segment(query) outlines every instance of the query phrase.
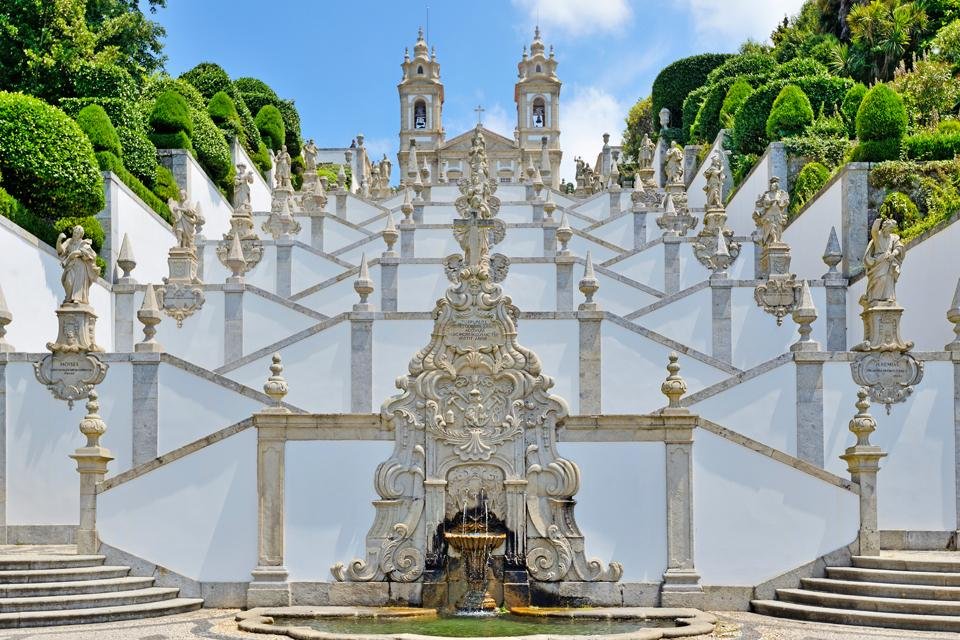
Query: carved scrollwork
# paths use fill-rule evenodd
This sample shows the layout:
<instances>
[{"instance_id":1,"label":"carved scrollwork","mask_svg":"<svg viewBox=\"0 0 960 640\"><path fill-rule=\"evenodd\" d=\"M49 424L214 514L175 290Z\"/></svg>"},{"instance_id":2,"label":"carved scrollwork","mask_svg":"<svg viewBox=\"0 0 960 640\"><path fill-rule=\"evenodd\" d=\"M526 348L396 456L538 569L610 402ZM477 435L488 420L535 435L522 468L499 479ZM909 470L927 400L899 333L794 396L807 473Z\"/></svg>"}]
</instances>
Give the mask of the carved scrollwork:
<instances>
[{"instance_id":1,"label":"carved scrollwork","mask_svg":"<svg viewBox=\"0 0 960 640\"><path fill-rule=\"evenodd\" d=\"M552 524L547 529L547 544L542 544L527 552L526 560L528 572L537 580L545 582L553 582L561 580L569 571L573 557L573 551L570 544L560 531L558 525Z\"/></svg>"},{"instance_id":2,"label":"carved scrollwork","mask_svg":"<svg viewBox=\"0 0 960 640\"><path fill-rule=\"evenodd\" d=\"M420 577L424 569L424 557L422 552L411 545L411 533L405 524L399 523L394 526L394 531L385 543L382 550L381 570L396 582L411 582Z\"/></svg>"}]
</instances>

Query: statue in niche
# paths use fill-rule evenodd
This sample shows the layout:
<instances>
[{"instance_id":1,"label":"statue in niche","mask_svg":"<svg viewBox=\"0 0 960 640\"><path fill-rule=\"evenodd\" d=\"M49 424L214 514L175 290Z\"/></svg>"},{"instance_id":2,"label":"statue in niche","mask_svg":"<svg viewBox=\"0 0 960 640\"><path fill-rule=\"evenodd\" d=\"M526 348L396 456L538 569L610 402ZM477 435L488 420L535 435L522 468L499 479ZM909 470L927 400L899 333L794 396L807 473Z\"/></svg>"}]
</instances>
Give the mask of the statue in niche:
<instances>
[{"instance_id":1,"label":"statue in niche","mask_svg":"<svg viewBox=\"0 0 960 640\"><path fill-rule=\"evenodd\" d=\"M867 281L866 292L860 300L865 309L878 305L896 305L896 283L900 275L904 254L904 246L898 234L896 220L877 218L872 225L871 236L863 261L866 271Z\"/></svg>"},{"instance_id":2,"label":"statue in niche","mask_svg":"<svg viewBox=\"0 0 960 640\"><path fill-rule=\"evenodd\" d=\"M180 190L180 201L172 198L168 200L168 205L171 211L173 219L173 228L177 241L177 246L182 249L195 250L195 236L206 221L200 213L198 205L192 205L187 199L187 194L186 190Z\"/></svg>"},{"instance_id":3,"label":"statue in niche","mask_svg":"<svg viewBox=\"0 0 960 640\"><path fill-rule=\"evenodd\" d=\"M641 141L638 156L638 167L644 169L652 166L655 150L655 145L646 133L645 133Z\"/></svg>"},{"instance_id":4,"label":"statue in niche","mask_svg":"<svg viewBox=\"0 0 960 640\"><path fill-rule=\"evenodd\" d=\"M318 149L313 139L309 139L302 147L302 153L304 160L305 172L315 172L317 168Z\"/></svg>"},{"instance_id":5,"label":"statue in niche","mask_svg":"<svg viewBox=\"0 0 960 640\"><path fill-rule=\"evenodd\" d=\"M287 149L286 145L283 145L280 152L276 156L275 164L276 168L275 172L276 188L292 188L291 175L291 167L292 159Z\"/></svg>"},{"instance_id":6,"label":"statue in niche","mask_svg":"<svg viewBox=\"0 0 960 640\"><path fill-rule=\"evenodd\" d=\"M786 211L790 201L789 194L784 190L780 188L780 178L774 175L769 181L769 189L758 197L752 217L758 228L761 247L782 242L783 230L787 220Z\"/></svg>"},{"instance_id":7,"label":"statue in niche","mask_svg":"<svg viewBox=\"0 0 960 640\"><path fill-rule=\"evenodd\" d=\"M665 155L664 171L668 184L682 184L683 180L683 150L674 140Z\"/></svg>"},{"instance_id":8,"label":"statue in niche","mask_svg":"<svg viewBox=\"0 0 960 640\"><path fill-rule=\"evenodd\" d=\"M77 225L72 228L69 238L63 232L59 234L56 244L56 248L63 270L61 281L65 293L64 304L89 304L89 289L99 276L100 271L96 264L97 253L92 249L91 240L83 238L85 233L82 226Z\"/></svg>"},{"instance_id":9,"label":"statue in niche","mask_svg":"<svg viewBox=\"0 0 960 640\"><path fill-rule=\"evenodd\" d=\"M710 165L704 172L705 182L704 190L706 194L706 202L705 207L708 209L719 209L723 208L723 204L722 193L725 176L723 169L722 159L719 153L715 153L711 158Z\"/></svg>"},{"instance_id":10,"label":"statue in niche","mask_svg":"<svg viewBox=\"0 0 960 640\"><path fill-rule=\"evenodd\" d=\"M245 163L238 163L234 184L234 200L233 204L235 211L252 211L250 185L254 183L253 173L247 169Z\"/></svg>"}]
</instances>

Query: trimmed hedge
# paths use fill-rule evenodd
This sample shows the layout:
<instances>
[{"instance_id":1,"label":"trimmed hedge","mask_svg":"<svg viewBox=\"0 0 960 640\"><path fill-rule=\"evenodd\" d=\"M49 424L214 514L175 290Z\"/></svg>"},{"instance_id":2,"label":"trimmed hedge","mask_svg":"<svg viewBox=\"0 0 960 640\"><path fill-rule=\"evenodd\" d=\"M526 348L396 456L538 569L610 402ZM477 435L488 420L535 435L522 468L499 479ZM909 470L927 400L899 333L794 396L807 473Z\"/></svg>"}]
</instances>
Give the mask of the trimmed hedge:
<instances>
[{"instance_id":1,"label":"trimmed hedge","mask_svg":"<svg viewBox=\"0 0 960 640\"><path fill-rule=\"evenodd\" d=\"M732 57L731 54L701 54L678 60L661 70L653 82L651 94L653 115L655 126L659 128L659 111L665 107L671 111L671 125L675 126L682 122L684 100L690 92L706 83L708 74Z\"/></svg>"},{"instance_id":2,"label":"trimmed hedge","mask_svg":"<svg viewBox=\"0 0 960 640\"><path fill-rule=\"evenodd\" d=\"M171 198L179 200L180 194L179 195L180 188L170 170L161 164L158 164L154 182L153 193L165 204Z\"/></svg>"},{"instance_id":3,"label":"trimmed hedge","mask_svg":"<svg viewBox=\"0 0 960 640\"><path fill-rule=\"evenodd\" d=\"M921 162L911 161L896 161L884 162L874 167L870 173L870 185L876 188L899 191L906 194L917 206L922 217L916 224L901 229L901 237L907 241L938 225L960 211L960 159Z\"/></svg>"},{"instance_id":4,"label":"trimmed hedge","mask_svg":"<svg viewBox=\"0 0 960 640\"><path fill-rule=\"evenodd\" d=\"M208 107L208 113L213 121L229 139L235 138L241 140L243 134L242 125L235 105L233 101L226 92L220 91L215 94L210 100Z\"/></svg>"},{"instance_id":5,"label":"trimmed hedge","mask_svg":"<svg viewBox=\"0 0 960 640\"><path fill-rule=\"evenodd\" d=\"M244 148L251 154L257 150L261 141L251 110L243 97L242 92L236 84L230 80L226 72L217 63L203 62L179 77L196 88L205 99L210 100L216 93L221 91L227 94L233 102L239 117L242 128L242 134L239 139Z\"/></svg>"},{"instance_id":6,"label":"trimmed hedge","mask_svg":"<svg viewBox=\"0 0 960 640\"><path fill-rule=\"evenodd\" d=\"M275 151L279 151L285 142L285 130L282 116L279 110L272 105L268 104L259 110L255 119L256 124L263 140L267 147Z\"/></svg>"},{"instance_id":7,"label":"trimmed hedge","mask_svg":"<svg viewBox=\"0 0 960 640\"><path fill-rule=\"evenodd\" d=\"M851 138L856 136L856 115L862 101L868 90L864 84L858 82L851 87L845 95L842 102L840 110L846 122L848 130L848 134Z\"/></svg>"},{"instance_id":8,"label":"trimmed hedge","mask_svg":"<svg viewBox=\"0 0 960 640\"><path fill-rule=\"evenodd\" d=\"M702 86L690 92L685 99L682 108L682 118L680 128L682 132L682 138L679 140L682 144L688 142L698 114L710 90L710 86Z\"/></svg>"},{"instance_id":9,"label":"trimmed hedge","mask_svg":"<svg viewBox=\"0 0 960 640\"><path fill-rule=\"evenodd\" d=\"M158 96L151 112L149 123L154 133L165 134L174 134L182 132L188 138L193 134L193 120L187 100L175 90L168 90Z\"/></svg>"},{"instance_id":10,"label":"trimmed hedge","mask_svg":"<svg viewBox=\"0 0 960 640\"><path fill-rule=\"evenodd\" d=\"M960 130L953 133L924 132L903 138L902 148L907 159L914 160L950 160L960 155Z\"/></svg>"},{"instance_id":11,"label":"trimmed hedge","mask_svg":"<svg viewBox=\"0 0 960 640\"><path fill-rule=\"evenodd\" d=\"M296 109L292 100L283 100L277 106L283 118L285 133L285 143L291 156L295 158L301 156L301 125L299 113Z\"/></svg>"},{"instance_id":12,"label":"trimmed hedge","mask_svg":"<svg viewBox=\"0 0 960 640\"><path fill-rule=\"evenodd\" d=\"M774 140L803 133L807 126L813 123L814 113L809 100L804 92L798 86L790 84L782 88L774 102L766 122L765 129L768 138Z\"/></svg>"},{"instance_id":13,"label":"trimmed hedge","mask_svg":"<svg viewBox=\"0 0 960 640\"><path fill-rule=\"evenodd\" d=\"M773 57L767 54L755 53L746 53L731 57L715 68L707 76L706 82L712 85L725 78L736 78L744 76L765 77L773 73L778 66Z\"/></svg>"},{"instance_id":14,"label":"trimmed hedge","mask_svg":"<svg viewBox=\"0 0 960 640\"><path fill-rule=\"evenodd\" d=\"M856 117L856 127L857 137L860 142L869 141L877 141L903 137L906 133L908 122L906 110L903 100L895 91L885 84L877 84L866 93L858 109Z\"/></svg>"},{"instance_id":15,"label":"trimmed hedge","mask_svg":"<svg viewBox=\"0 0 960 640\"><path fill-rule=\"evenodd\" d=\"M789 207L789 213L794 216L812 197L818 193L830 178L830 170L819 162L809 162L801 169L796 178Z\"/></svg>"},{"instance_id":16,"label":"trimmed hedge","mask_svg":"<svg viewBox=\"0 0 960 640\"><path fill-rule=\"evenodd\" d=\"M138 93L137 86L131 75L123 68L113 64L103 64L84 61L71 72L71 77L74 95L81 97L90 97L118 99L130 103L136 100Z\"/></svg>"},{"instance_id":17,"label":"trimmed hedge","mask_svg":"<svg viewBox=\"0 0 960 640\"><path fill-rule=\"evenodd\" d=\"M736 113L740 107L753 92L754 90L750 84L745 80L741 78L736 80L730 87L722 103L719 115L719 123L721 127L731 130L734 124Z\"/></svg>"},{"instance_id":18,"label":"trimmed hedge","mask_svg":"<svg viewBox=\"0 0 960 640\"><path fill-rule=\"evenodd\" d=\"M125 168L120 158L109 151L98 151L95 156L102 171L111 171L149 207L169 223L173 223L172 214L167 204L128 171Z\"/></svg>"},{"instance_id":19,"label":"trimmed hedge","mask_svg":"<svg viewBox=\"0 0 960 640\"><path fill-rule=\"evenodd\" d=\"M711 145L721 130L720 113L729 88L735 81L731 78L725 78L711 86L698 112L690 133L692 139Z\"/></svg>"},{"instance_id":20,"label":"trimmed hedge","mask_svg":"<svg viewBox=\"0 0 960 640\"><path fill-rule=\"evenodd\" d=\"M51 222L40 217L29 210L0 186L0 215L10 220L17 225L52 247L55 243L58 233Z\"/></svg>"},{"instance_id":21,"label":"trimmed hedge","mask_svg":"<svg viewBox=\"0 0 960 640\"><path fill-rule=\"evenodd\" d=\"M251 155L251 159L259 169L261 173L265 177L272 167L272 161L266 144L261 139L257 152Z\"/></svg>"},{"instance_id":22,"label":"trimmed hedge","mask_svg":"<svg viewBox=\"0 0 960 640\"><path fill-rule=\"evenodd\" d=\"M100 105L92 104L83 108L76 118L77 123L87 136L93 146L95 152L106 151L118 157L122 156L120 139L113 125L104 109Z\"/></svg>"},{"instance_id":23,"label":"trimmed hedge","mask_svg":"<svg viewBox=\"0 0 960 640\"><path fill-rule=\"evenodd\" d=\"M64 233L69 236L71 230L74 226L79 225L84 228L84 238L91 240L92 249L99 254L101 248L105 239L105 233L99 220L93 216L87 216L83 217L78 216L74 217L65 217L56 221L53 226L56 234Z\"/></svg>"},{"instance_id":24,"label":"trimmed hedge","mask_svg":"<svg viewBox=\"0 0 960 640\"><path fill-rule=\"evenodd\" d=\"M829 71L824 64L811 58L803 57L795 58L781 65L771 73L770 77L774 79L783 79L790 80L797 77L828 75Z\"/></svg>"},{"instance_id":25,"label":"trimmed hedge","mask_svg":"<svg viewBox=\"0 0 960 640\"><path fill-rule=\"evenodd\" d=\"M944 134L949 134L960 133L960 120L951 119L949 120L944 120L939 123L937 127L937 132Z\"/></svg>"},{"instance_id":26,"label":"trimmed hedge","mask_svg":"<svg viewBox=\"0 0 960 640\"><path fill-rule=\"evenodd\" d=\"M102 176L97 165L92 145L77 123L62 111L36 98L20 94L0 92L0 170L6 190L29 210L50 221L71 213L83 216L97 214L105 205Z\"/></svg>"},{"instance_id":27,"label":"trimmed hedge","mask_svg":"<svg viewBox=\"0 0 960 640\"><path fill-rule=\"evenodd\" d=\"M906 194L895 191L886 195L883 202L880 206L878 212L881 217L895 219L901 229L914 225L922 219L918 208Z\"/></svg>"}]
</instances>

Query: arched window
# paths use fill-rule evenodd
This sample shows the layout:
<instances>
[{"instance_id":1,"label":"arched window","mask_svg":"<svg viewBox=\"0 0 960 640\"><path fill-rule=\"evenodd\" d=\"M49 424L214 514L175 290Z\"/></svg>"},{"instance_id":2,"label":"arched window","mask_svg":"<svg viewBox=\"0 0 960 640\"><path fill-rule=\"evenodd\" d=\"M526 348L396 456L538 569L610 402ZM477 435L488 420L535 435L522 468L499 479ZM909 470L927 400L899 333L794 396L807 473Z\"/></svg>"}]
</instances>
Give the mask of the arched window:
<instances>
[{"instance_id":1,"label":"arched window","mask_svg":"<svg viewBox=\"0 0 960 640\"><path fill-rule=\"evenodd\" d=\"M532 110L532 126L535 128L541 128L545 127L545 104L543 98L538 97L534 100Z\"/></svg>"},{"instance_id":2,"label":"arched window","mask_svg":"<svg viewBox=\"0 0 960 640\"><path fill-rule=\"evenodd\" d=\"M541 65L539 64L537 65L536 66L536 73L541 73L542 71Z\"/></svg>"},{"instance_id":3,"label":"arched window","mask_svg":"<svg viewBox=\"0 0 960 640\"><path fill-rule=\"evenodd\" d=\"M414 129L427 129L426 105L423 100L417 100L414 105Z\"/></svg>"},{"instance_id":4,"label":"arched window","mask_svg":"<svg viewBox=\"0 0 960 640\"><path fill-rule=\"evenodd\" d=\"M417 73L419 75L423 75L423 69L422 65L420 66L418 66Z\"/></svg>"}]
</instances>

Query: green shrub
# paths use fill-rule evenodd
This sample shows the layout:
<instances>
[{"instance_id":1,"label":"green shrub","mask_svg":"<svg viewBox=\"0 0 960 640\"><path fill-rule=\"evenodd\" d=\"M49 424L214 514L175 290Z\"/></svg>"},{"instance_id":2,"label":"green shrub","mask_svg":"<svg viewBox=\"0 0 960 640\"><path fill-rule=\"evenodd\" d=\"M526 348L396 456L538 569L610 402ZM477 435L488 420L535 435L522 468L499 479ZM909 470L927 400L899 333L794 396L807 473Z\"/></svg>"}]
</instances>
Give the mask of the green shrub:
<instances>
[{"instance_id":1,"label":"green shrub","mask_svg":"<svg viewBox=\"0 0 960 640\"><path fill-rule=\"evenodd\" d=\"M847 138L847 126L842 116L835 112L828 114L821 109L821 111L811 124L805 128L804 135L810 137L835 138Z\"/></svg>"},{"instance_id":2,"label":"green shrub","mask_svg":"<svg viewBox=\"0 0 960 640\"><path fill-rule=\"evenodd\" d=\"M866 93L858 109L856 117L856 129L857 137L860 142L898 139L905 135L907 127L907 116L903 100L899 95L886 84L877 84Z\"/></svg>"},{"instance_id":3,"label":"green shrub","mask_svg":"<svg viewBox=\"0 0 960 640\"><path fill-rule=\"evenodd\" d=\"M753 92L752 86L745 80L741 78L736 80L730 87L725 96L720 110L719 119L721 127L729 130L734 126L735 116L738 109Z\"/></svg>"},{"instance_id":4,"label":"green shrub","mask_svg":"<svg viewBox=\"0 0 960 640\"><path fill-rule=\"evenodd\" d=\"M722 128L720 122L720 113L729 88L735 81L730 78L726 78L711 87L707 93L691 129L691 138L707 144L712 144Z\"/></svg>"},{"instance_id":5,"label":"green shrub","mask_svg":"<svg viewBox=\"0 0 960 640\"><path fill-rule=\"evenodd\" d=\"M688 142L698 114L703 104L710 89L707 85L691 91L683 102L681 123L682 137L680 141L682 144Z\"/></svg>"},{"instance_id":6,"label":"green shrub","mask_svg":"<svg viewBox=\"0 0 960 640\"><path fill-rule=\"evenodd\" d=\"M730 58L731 54L701 54L677 60L661 70L653 82L651 94L653 115L655 124L659 129L659 111L665 107L671 111L671 125L676 126L682 122L682 112L684 101L689 93L695 89L704 85L710 72Z\"/></svg>"},{"instance_id":7,"label":"green shrub","mask_svg":"<svg viewBox=\"0 0 960 640\"><path fill-rule=\"evenodd\" d=\"M165 201L160 199L138 179L126 170L120 158L109 151L98 151L96 155L101 170L112 172L144 202L149 207L168 222L172 223L172 215Z\"/></svg>"},{"instance_id":8,"label":"green shrub","mask_svg":"<svg viewBox=\"0 0 960 640\"><path fill-rule=\"evenodd\" d=\"M841 106L841 112L845 120L849 137L854 137L856 134L856 115L863 98L867 92L867 87L861 83L856 83L848 90L843 99Z\"/></svg>"},{"instance_id":9,"label":"green shrub","mask_svg":"<svg viewBox=\"0 0 960 640\"><path fill-rule=\"evenodd\" d=\"M72 228L78 225L84 228L84 238L91 240L92 247L98 254L102 247L105 237L105 233L99 220L93 216L89 216L83 217L78 216L74 217L65 217L58 220L54 224L54 229L57 234L63 233L69 236Z\"/></svg>"},{"instance_id":10,"label":"green shrub","mask_svg":"<svg viewBox=\"0 0 960 640\"><path fill-rule=\"evenodd\" d=\"M226 72L217 63L203 62L179 77L194 86L206 100L212 99L215 94L222 91L228 95L233 102L241 123L242 133L239 138L241 143L248 152L253 154L259 146L261 139L249 107L245 101L241 91L237 85L230 80Z\"/></svg>"},{"instance_id":11,"label":"green shrub","mask_svg":"<svg viewBox=\"0 0 960 640\"><path fill-rule=\"evenodd\" d=\"M210 100L208 107L208 113L213 121L224 133L229 138L235 138L239 139L242 134L242 124L234 103L227 93L220 91L215 94Z\"/></svg>"},{"instance_id":12,"label":"green shrub","mask_svg":"<svg viewBox=\"0 0 960 640\"><path fill-rule=\"evenodd\" d=\"M154 181L153 192L161 201L165 203L171 198L179 200L179 193L180 189L171 171L161 164L158 164Z\"/></svg>"},{"instance_id":13,"label":"green shrub","mask_svg":"<svg viewBox=\"0 0 960 640\"><path fill-rule=\"evenodd\" d=\"M813 122L814 114L810 101L802 90L794 85L786 85L780 92L774 101L766 123L765 129L768 139L777 140L787 136L798 135L804 132L805 128Z\"/></svg>"},{"instance_id":14,"label":"green shrub","mask_svg":"<svg viewBox=\"0 0 960 640\"><path fill-rule=\"evenodd\" d=\"M285 134L284 140L292 157L297 157L301 155L301 126L299 114L294 105L293 101L285 100L280 102L277 106L281 113L283 119Z\"/></svg>"},{"instance_id":15,"label":"green shrub","mask_svg":"<svg viewBox=\"0 0 960 640\"><path fill-rule=\"evenodd\" d=\"M937 132L944 134L953 134L960 133L960 120L951 119L949 120L944 120L939 123L937 127Z\"/></svg>"},{"instance_id":16,"label":"green shrub","mask_svg":"<svg viewBox=\"0 0 960 640\"><path fill-rule=\"evenodd\" d=\"M136 83L128 72L122 67L112 64L105 64L84 61L73 70L71 74L74 95L81 97L111 98L131 102L135 101L138 93Z\"/></svg>"},{"instance_id":17,"label":"green shrub","mask_svg":"<svg viewBox=\"0 0 960 640\"><path fill-rule=\"evenodd\" d=\"M783 140L785 149L789 155L805 158L809 161L816 161L831 169L835 168L845 162L851 150L855 144L844 136L831 137L815 133L796 137L788 137ZM813 126L807 128L808 133Z\"/></svg>"},{"instance_id":18,"label":"green shrub","mask_svg":"<svg viewBox=\"0 0 960 640\"><path fill-rule=\"evenodd\" d=\"M881 162L900 158L903 138L891 138L884 140L870 140L859 142L852 151L850 156L850 160L856 162Z\"/></svg>"},{"instance_id":19,"label":"green shrub","mask_svg":"<svg viewBox=\"0 0 960 640\"><path fill-rule=\"evenodd\" d=\"M190 108L185 98L175 90L168 90L159 95L155 102L150 116L149 123L154 133L163 133L173 134L182 132L188 138L192 135L194 124Z\"/></svg>"},{"instance_id":20,"label":"green shrub","mask_svg":"<svg viewBox=\"0 0 960 640\"><path fill-rule=\"evenodd\" d=\"M282 116L279 110L275 106L267 104L257 114L255 120L257 127L264 142L271 150L278 151L284 143L285 137L285 131Z\"/></svg>"},{"instance_id":21,"label":"green shrub","mask_svg":"<svg viewBox=\"0 0 960 640\"><path fill-rule=\"evenodd\" d=\"M903 141L903 150L907 159L916 160L949 160L960 154L960 129L956 133L924 132L905 137Z\"/></svg>"},{"instance_id":22,"label":"green shrub","mask_svg":"<svg viewBox=\"0 0 960 640\"><path fill-rule=\"evenodd\" d=\"M946 26L942 27L933 39L931 43L930 51L935 52L932 57L952 64L955 71L960 69L960 18L954 20Z\"/></svg>"},{"instance_id":23,"label":"green shrub","mask_svg":"<svg viewBox=\"0 0 960 640\"><path fill-rule=\"evenodd\" d=\"M707 75L706 83L712 85L726 78L739 78L744 76L759 77L766 77L773 73L777 67L777 63L772 56L766 53L745 53L728 58Z\"/></svg>"},{"instance_id":24,"label":"green shrub","mask_svg":"<svg viewBox=\"0 0 960 640\"><path fill-rule=\"evenodd\" d=\"M886 218L890 218L896 220L900 228L905 228L915 224L920 221L922 217L917 207L906 194L895 191L888 194L879 208L879 216Z\"/></svg>"},{"instance_id":25,"label":"green shrub","mask_svg":"<svg viewBox=\"0 0 960 640\"><path fill-rule=\"evenodd\" d=\"M95 152L106 151L118 157L122 156L121 144L117 132L104 109L100 105L92 104L83 108L75 120L87 136L93 146Z\"/></svg>"},{"instance_id":26,"label":"green shrub","mask_svg":"<svg viewBox=\"0 0 960 640\"><path fill-rule=\"evenodd\" d=\"M54 220L66 214L94 215L104 208L103 180L95 159L92 145L77 123L62 111L36 98L20 94L0 92L0 169L5 189L29 210L45 219Z\"/></svg>"},{"instance_id":27,"label":"green shrub","mask_svg":"<svg viewBox=\"0 0 960 640\"><path fill-rule=\"evenodd\" d=\"M0 214L40 240L51 246L55 244L57 234L51 222L38 216L29 210L0 187Z\"/></svg>"},{"instance_id":28,"label":"green shrub","mask_svg":"<svg viewBox=\"0 0 960 640\"><path fill-rule=\"evenodd\" d=\"M759 155L755 154L747 154L731 153L729 159L734 185L739 186L759 160Z\"/></svg>"},{"instance_id":29,"label":"green shrub","mask_svg":"<svg viewBox=\"0 0 960 640\"><path fill-rule=\"evenodd\" d=\"M791 60L783 64L772 72L771 78L790 80L794 78L811 76L828 75L828 68L822 63L811 58L803 57L799 57Z\"/></svg>"},{"instance_id":30,"label":"green shrub","mask_svg":"<svg viewBox=\"0 0 960 640\"><path fill-rule=\"evenodd\" d=\"M183 131L174 133L155 133L150 135L150 139L157 149L184 149L189 151L195 155L192 143L190 139Z\"/></svg>"},{"instance_id":31,"label":"green shrub","mask_svg":"<svg viewBox=\"0 0 960 640\"><path fill-rule=\"evenodd\" d=\"M960 81L954 78L952 70L948 63L936 60L920 59L915 62L911 70L898 69L890 86L902 98L910 123L915 127L922 127L936 124L941 115L948 115L955 112L957 104L960 99Z\"/></svg>"},{"instance_id":32,"label":"green shrub","mask_svg":"<svg viewBox=\"0 0 960 640\"><path fill-rule=\"evenodd\" d=\"M251 159L260 171L263 176L265 177L272 167L272 161L267 147L261 140L257 152L251 155Z\"/></svg>"},{"instance_id":33,"label":"green shrub","mask_svg":"<svg viewBox=\"0 0 960 640\"><path fill-rule=\"evenodd\" d=\"M237 79L234 83L240 92L245 95L248 94L260 93L268 96L271 102L278 102L280 97L264 82L256 78L248 77L242 77Z\"/></svg>"},{"instance_id":34,"label":"green shrub","mask_svg":"<svg viewBox=\"0 0 960 640\"><path fill-rule=\"evenodd\" d=\"M794 184L789 210L791 215L795 215L808 201L820 191L830 178L830 172L828 168L819 162L810 162L803 167L798 174Z\"/></svg>"}]
</instances>

